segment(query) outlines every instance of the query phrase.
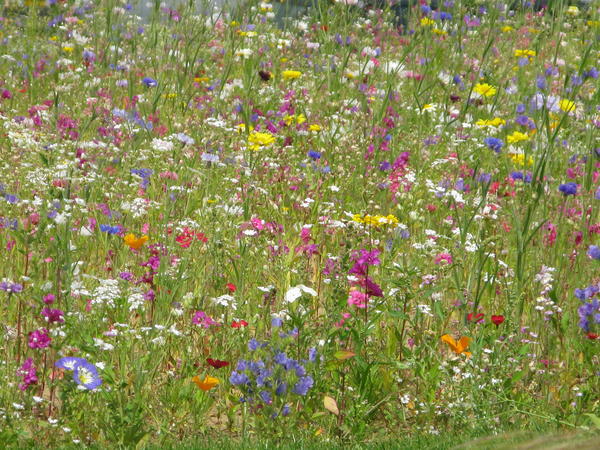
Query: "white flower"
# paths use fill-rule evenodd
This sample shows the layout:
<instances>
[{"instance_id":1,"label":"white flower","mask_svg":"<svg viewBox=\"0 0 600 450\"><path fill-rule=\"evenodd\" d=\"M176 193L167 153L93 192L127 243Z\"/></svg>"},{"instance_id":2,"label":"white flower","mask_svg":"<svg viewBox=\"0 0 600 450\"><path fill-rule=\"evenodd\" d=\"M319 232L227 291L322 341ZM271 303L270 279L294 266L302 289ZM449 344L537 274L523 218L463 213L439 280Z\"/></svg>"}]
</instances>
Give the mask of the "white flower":
<instances>
[{"instance_id":1,"label":"white flower","mask_svg":"<svg viewBox=\"0 0 600 450\"><path fill-rule=\"evenodd\" d=\"M317 292L315 290L304 285L298 285L291 288L286 292L284 299L285 303L291 303L295 301L302 296L302 292L307 293L313 296L317 296Z\"/></svg>"}]
</instances>

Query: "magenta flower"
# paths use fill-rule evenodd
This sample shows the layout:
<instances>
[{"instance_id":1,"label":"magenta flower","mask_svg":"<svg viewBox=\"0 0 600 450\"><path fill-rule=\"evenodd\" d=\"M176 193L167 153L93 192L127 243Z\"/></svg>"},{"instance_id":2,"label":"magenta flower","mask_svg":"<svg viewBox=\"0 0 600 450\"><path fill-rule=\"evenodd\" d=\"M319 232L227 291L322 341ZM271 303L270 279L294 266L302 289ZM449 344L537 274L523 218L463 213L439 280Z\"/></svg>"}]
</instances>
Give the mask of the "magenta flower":
<instances>
[{"instance_id":1,"label":"magenta flower","mask_svg":"<svg viewBox=\"0 0 600 450\"><path fill-rule=\"evenodd\" d=\"M24 392L31 384L36 384L38 380L37 376L37 372L35 367L33 363L33 360L30 356L17 371L17 376L23 377L23 382L19 384L19 389Z\"/></svg>"},{"instance_id":2,"label":"magenta flower","mask_svg":"<svg viewBox=\"0 0 600 450\"><path fill-rule=\"evenodd\" d=\"M51 324L54 323L64 323L64 312L59 309L54 309L46 307L42 309L41 314L47 322Z\"/></svg>"},{"instance_id":3,"label":"magenta flower","mask_svg":"<svg viewBox=\"0 0 600 450\"><path fill-rule=\"evenodd\" d=\"M205 328L209 328L211 326L220 326L220 324L219 323L215 321L203 311L197 311L194 315L192 319L193 324L201 326Z\"/></svg>"},{"instance_id":4,"label":"magenta flower","mask_svg":"<svg viewBox=\"0 0 600 450\"><path fill-rule=\"evenodd\" d=\"M28 346L33 349L41 349L45 348L49 346L51 342L51 338L48 334L48 329L42 328L29 333L29 339Z\"/></svg>"}]
</instances>

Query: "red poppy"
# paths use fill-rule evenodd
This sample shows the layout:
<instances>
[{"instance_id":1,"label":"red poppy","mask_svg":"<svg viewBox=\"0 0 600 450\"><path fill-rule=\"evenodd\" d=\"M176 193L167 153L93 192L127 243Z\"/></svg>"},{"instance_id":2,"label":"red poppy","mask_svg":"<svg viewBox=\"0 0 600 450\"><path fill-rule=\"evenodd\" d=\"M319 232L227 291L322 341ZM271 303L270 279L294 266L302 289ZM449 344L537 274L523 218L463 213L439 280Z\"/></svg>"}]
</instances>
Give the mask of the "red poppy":
<instances>
[{"instance_id":1,"label":"red poppy","mask_svg":"<svg viewBox=\"0 0 600 450\"><path fill-rule=\"evenodd\" d=\"M248 326L248 324L245 320L241 320L239 321L233 321L231 325L232 328L239 328L243 327Z\"/></svg>"},{"instance_id":2,"label":"red poppy","mask_svg":"<svg viewBox=\"0 0 600 450\"><path fill-rule=\"evenodd\" d=\"M595 333L590 332L587 334L587 338L591 340L594 340L599 338L600 336L600 335L599 335Z\"/></svg>"},{"instance_id":3,"label":"red poppy","mask_svg":"<svg viewBox=\"0 0 600 450\"><path fill-rule=\"evenodd\" d=\"M469 322L473 322L480 323L484 321L484 315L485 314L481 313L475 315L474 313L470 313L467 315L467 319Z\"/></svg>"},{"instance_id":4,"label":"red poppy","mask_svg":"<svg viewBox=\"0 0 600 450\"><path fill-rule=\"evenodd\" d=\"M207 358L206 360L208 364L212 366L213 368L217 369L228 366L230 363L226 361L219 360L217 359Z\"/></svg>"},{"instance_id":5,"label":"red poppy","mask_svg":"<svg viewBox=\"0 0 600 450\"><path fill-rule=\"evenodd\" d=\"M505 317L502 315L492 315L491 318L492 323L494 323L497 327L505 321Z\"/></svg>"},{"instance_id":6,"label":"red poppy","mask_svg":"<svg viewBox=\"0 0 600 450\"><path fill-rule=\"evenodd\" d=\"M237 287L232 283L228 283L227 282L226 287L231 293L234 293L237 289Z\"/></svg>"}]
</instances>

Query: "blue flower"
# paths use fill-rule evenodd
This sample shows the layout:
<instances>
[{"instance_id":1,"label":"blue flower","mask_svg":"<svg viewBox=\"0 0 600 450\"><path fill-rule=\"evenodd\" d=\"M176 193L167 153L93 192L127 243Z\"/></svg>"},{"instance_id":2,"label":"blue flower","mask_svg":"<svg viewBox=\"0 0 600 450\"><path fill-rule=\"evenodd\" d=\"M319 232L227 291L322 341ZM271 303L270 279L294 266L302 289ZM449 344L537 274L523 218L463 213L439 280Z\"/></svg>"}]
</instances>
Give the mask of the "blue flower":
<instances>
[{"instance_id":1,"label":"blue flower","mask_svg":"<svg viewBox=\"0 0 600 450\"><path fill-rule=\"evenodd\" d=\"M280 318L275 317L275 318L272 319L271 324L274 327L281 327L283 324L283 320Z\"/></svg>"},{"instance_id":2,"label":"blue flower","mask_svg":"<svg viewBox=\"0 0 600 450\"><path fill-rule=\"evenodd\" d=\"M293 392L299 395L304 396L305 396L313 385L314 384L314 380L310 376L306 376L301 378L300 378L293 388Z\"/></svg>"},{"instance_id":3,"label":"blue flower","mask_svg":"<svg viewBox=\"0 0 600 450\"><path fill-rule=\"evenodd\" d=\"M310 362L314 362L316 360L317 352L316 348L312 347L314 348L310 348L308 352L309 356L309 360Z\"/></svg>"},{"instance_id":4,"label":"blue flower","mask_svg":"<svg viewBox=\"0 0 600 450\"><path fill-rule=\"evenodd\" d=\"M103 383L97 371L96 367L85 360L84 360L77 365L76 364L74 372L73 378L78 385L90 390L96 389L98 387Z\"/></svg>"},{"instance_id":5,"label":"blue flower","mask_svg":"<svg viewBox=\"0 0 600 450\"><path fill-rule=\"evenodd\" d=\"M503 141L497 138L491 137L487 137L484 141L487 147L491 149L497 153L500 153L504 143Z\"/></svg>"},{"instance_id":6,"label":"blue flower","mask_svg":"<svg viewBox=\"0 0 600 450\"><path fill-rule=\"evenodd\" d=\"M565 196L578 194L577 193L577 184L574 182L570 182L562 184L559 187L559 191L563 193Z\"/></svg>"},{"instance_id":7,"label":"blue flower","mask_svg":"<svg viewBox=\"0 0 600 450\"><path fill-rule=\"evenodd\" d=\"M590 245L589 249L588 250L587 255L593 259L598 260L600 260L600 247L594 245Z\"/></svg>"},{"instance_id":8,"label":"blue flower","mask_svg":"<svg viewBox=\"0 0 600 450\"><path fill-rule=\"evenodd\" d=\"M596 200L600 200L600 186L596 191L594 197Z\"/></svg>"},{"instance_id":9,"label":"blue flower","mask_svg":"<svg viewBox=\"0 0 600 450\"><path fill-rule=\"evenodd\" d=\"M149 77L145 77L142 79L142 83L144 84L148 87L154 87L158 85L158 82L154 79Z\"/></svg>"},{"instance_id":10,"label":"blue flower","mask_svg":"<svg viewBox=\"0 0 600 450\"><path fill-rule=\"evenodd\" d=\"M247 375L243 373L239 373L235 371L232 371L229 382L233 385L243 385L248 384L249 380L248 376Z\"/></svg>"},{"instance_id":11,"label":"blue flower","mask_svg":"<svg viewBox=\"0 0 600 450\"><path fill-rule=\"evenodd\" d=\"M74 357L64 357L55 362L55 366L62 369L71 371L75 369L78 365L82 363L87 362L84 358Z\"/></svg>"},{"instance_id":12,"label":"blue flower","mask_svg":"<svg viewBox=\"0 0 600 450\"><path fill-rule=\"evenodd\" d=\"M248 346L249 350L254 351L259 348L260 344L256 339L253 338L249 341Z\"/></svg>"},{"instance_id":13,"label":"blue flower","mask_svg":"<svg viewBox=\"0 0 600 450\"><path fill-rule=\"evenodd\" d=\"M120 227L118 226L111 226L106 224L102 224L100 225L100 229L102 232L106 232L113 235L119 233L120 229Z\"/></svg>"},{"instance_id":14,"label":"blue flower","mask_svg":"<svg viewBox=\"0 0 600 450\"><path fill-rule=\"evenodd\" d=\"M310 150L308 153L308 156L311 158L316 161L316 160L320 159L322 155L321 153L314 150Z\"/></svg>"}]
</instances>

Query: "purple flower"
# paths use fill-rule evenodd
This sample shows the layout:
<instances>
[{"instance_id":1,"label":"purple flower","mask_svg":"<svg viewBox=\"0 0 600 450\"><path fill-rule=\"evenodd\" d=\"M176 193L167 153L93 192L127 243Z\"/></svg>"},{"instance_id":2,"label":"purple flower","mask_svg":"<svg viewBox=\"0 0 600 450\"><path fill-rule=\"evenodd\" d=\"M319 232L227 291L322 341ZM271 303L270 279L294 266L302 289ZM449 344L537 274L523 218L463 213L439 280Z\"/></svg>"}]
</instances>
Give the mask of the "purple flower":
<instances>
[{"instance_id":1,"label":"purple flower","mask_svg":"<svg viewBox=\"0 0 600 450\"><path fill-rule=\"evenodd\" d=\"M577 184L574 182L570 182L562 184L559 187L559 191L563 193L565 196L578 194L577 193Z\"/></svg>"}]
</instances>

